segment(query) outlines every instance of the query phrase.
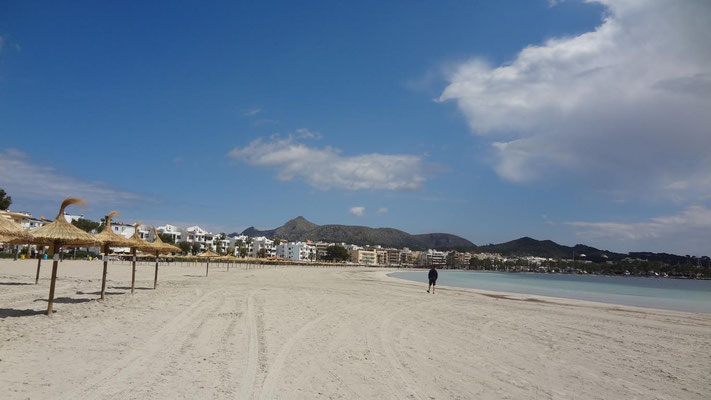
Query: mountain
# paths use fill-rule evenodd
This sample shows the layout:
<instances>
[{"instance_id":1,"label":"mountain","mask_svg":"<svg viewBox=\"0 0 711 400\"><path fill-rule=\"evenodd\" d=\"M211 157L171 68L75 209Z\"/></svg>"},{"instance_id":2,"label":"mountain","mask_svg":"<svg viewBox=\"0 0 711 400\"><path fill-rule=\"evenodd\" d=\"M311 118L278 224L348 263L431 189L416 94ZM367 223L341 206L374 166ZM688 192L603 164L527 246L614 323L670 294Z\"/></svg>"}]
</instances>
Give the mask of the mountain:
<instances>
[{"instance_id":1,"label":"mountain","mask_svg":"<svg viewBox=\"0 0 711 400\"><path fill-rule=\"evenodd\" d=\"M394 247L398 248L407 247L414 250L423 250L429 248L441 250L457 249L466 250L472 250L477 247L471 242L458 236L444 233L437 233L418 235L412 235L406 232L391 228L373 228L362 226L334 225L317 225L300 216L287 222L283 226L269 230L259 230L253 227L248 228L241 233L250 237L261 236L283 239L291 241L304 240L335 242L344 242L359 245L380 245L384 247ZM238 234L234 233L229 236L235 236Z\"/></svg>"},{"instance_id":2,"label":"mountain","mask_svg":"<svg viewBox=\"0 0 711 400\"><path fill-rule=\"evenodd\" d=\"M484 252L499 253L504 256L534 256L550 258L565 258L569 259L576 255L585 254L587 260L593 261L612 260L624 259L627 255L594 248L586 245L578 244L572 247L558 244L550 240L538 240L528 237L523 237L518 239L503 243L497 244L491 244L477 247L479 252Z\"/></svg>"},{"instance_id":3,"label":"mountain","mask_svg":"<svg viewBox=\"0 0 711 400\"><path fill-rule=\"evenodd\" d=\"M424 243L427 248L440 249L448 249L468 251L476 249L477 246L468 240L465 239L458 236L446 233L430 233L428 234L424 234L412 235L417 239Z\"/></svg>"}]
</instances>

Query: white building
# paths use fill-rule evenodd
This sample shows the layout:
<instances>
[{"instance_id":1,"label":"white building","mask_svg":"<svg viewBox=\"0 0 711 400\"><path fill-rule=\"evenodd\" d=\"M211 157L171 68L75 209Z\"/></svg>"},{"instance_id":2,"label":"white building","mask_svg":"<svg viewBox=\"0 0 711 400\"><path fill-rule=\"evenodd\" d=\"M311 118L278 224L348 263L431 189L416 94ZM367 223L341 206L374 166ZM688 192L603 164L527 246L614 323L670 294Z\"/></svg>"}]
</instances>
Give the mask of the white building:
<instances>
[{"instance_id":1,"label":"white building","mask_svg":"<svg viewBox=\"0 0 711 400\"><path fill-rule=\"evenodd\" d=\"M181 240L192 244L197 243L200 245L200 250L203 251L207 250L209 248L214 250L213 244L214 236L212 233L197 226L193 226L185 229L185 238Z\"/></svg>"},{"instance_id":2,"label":"white building","mask_svg":"<svg viewBox=\"0 0 711 400\"><path fill-rule=\"evenodd\" d=\"M240 257L240 247L244 248L248 252L244 255L248 255L249 243L249 237L245 235L240 235L232 237L228 237L229 241L229 247L232 247L234 250L234 256Z\"/></svg>"},{"instance_id":3,"label":"white building","mask_svg":"<svg viewBox=\"0 0 711 400\"><path fill-rule=\"evenodd\" d=\"M168 235L172 237L175 244L181 242L184 235L181 229L175 226L169 224L165 224L167 225L157 227L156 229L159 234L164 235Z\"/></svg>"},{"instance_id":4,"label":"white building","mask_svg":"<svg viewBox=\"0 0 711 400\"><path fill-rule=\"evenodd\" d=\"M446 254L447 253L435 250L429 249L427 251L423 251L420 255L419 265L446 265Z\"/></svg>"},{"instance_id":5,"label":"white building","mask_svg":"<svg viewBox=\"0 0 711 400\"><path fill-rule=\"evenodd\" d=\"M287 243L282 243L276 246L276 254L277 256L285 259L297 261L314 260L316 256L316 247L302 242L289 242Z\"/></svg>"},{"instance_id":6,"label":"white building","mask_svg":"<svg viewBox=\"0 0 711 400\"><path fill-rule=\"evenodd\" d=\"M65 212L64 216L65 220L69 223L71 223L74 221L85 218L84 217L84 215L78 215L66 214Z\"/></svg>"},{"instance_id":7,"label":"white building","mask_svg":"<svg viewBox=\"0 0 711 400\"><path fill-rule=\"evenodd\" d=\"M265 249L265 257L272 257L276 256L276 248L273 241L263 236L259 237L251 238L251 242L249 245L248 253L250 257L257 258L259 254L261 249Z\"/></svg>"}]
</instances>

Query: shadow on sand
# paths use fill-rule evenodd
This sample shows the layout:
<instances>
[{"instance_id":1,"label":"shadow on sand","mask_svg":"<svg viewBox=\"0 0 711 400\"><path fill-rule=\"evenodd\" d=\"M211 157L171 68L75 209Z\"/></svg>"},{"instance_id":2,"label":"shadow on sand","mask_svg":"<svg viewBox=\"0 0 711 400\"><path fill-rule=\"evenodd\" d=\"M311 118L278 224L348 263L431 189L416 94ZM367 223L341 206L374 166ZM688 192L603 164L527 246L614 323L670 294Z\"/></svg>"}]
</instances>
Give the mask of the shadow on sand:
<instances>
[{"instance_id":1,"label":"shadow on sand","mask_svg":"<svg viewBox=\"0 0 711 400\"><path fill-rule=\"evenodd\" d=\"M113 289L129 290L130 292L131 287L129 286L126 287L122 286L120 287L110 287ZM133 289L138 290L153 290L153 288L140 287L136 287Z\"/></svg>"},{"instance_id":2,"label":"shadow on sand","mask_svg":"<svg viewBox=\"0 0 711 400\"><path fill-rule=\"evenodd\" d=\"M93 301L96 299L77 298L63 297L58 297L54 299L55 304L56 303L66 303L70 304L79 303L83 303ZM36 299L35 302L41 301L44 302L48 302L48 300L46 299Z\"/></svg>"},{"instance_id":3,"label":"shadow on sand","mask_svg":"<svg viewBox=\"0 0 711 400\"><path fill-rule=\"evenodd\" d=\"M205 275L184 275L182 276L189 277L193 277L198 278L205 277Z\"/></svg>"},{"instance_id":4,"label":"shadow on sand","mask_svg":"<svg viewBox=\"0 0 711 400\"><path fill-rule=\"evenodd\" d=\"M15 282L0 282L0 285L14 286L27 285L34 285L33 283Z\"/></svg>"},{"instance_id":5,"label":"shadow on sand","mask_svg":"<svg viewBox=\"0 0 711 400\"><path fill-rule=\"evenodd\" d=\"M76 294L81 295L95 295L100 296L100 291L90 292L77 291ZM125 292L113 292L107 291L106 290L105 295L121 295L127 293Z\"/></svg>"},{"instance_id":6,"label":"shadow on sand","mask_svg":"<svg viewBox=\"0 0 711 400\"><path fill-rule=\"evenodd\" d=\"M40 315L45 315L47 310L16 309L0 308L0 318L16 317L20 317Z\"/></svg>"}]
</instances>

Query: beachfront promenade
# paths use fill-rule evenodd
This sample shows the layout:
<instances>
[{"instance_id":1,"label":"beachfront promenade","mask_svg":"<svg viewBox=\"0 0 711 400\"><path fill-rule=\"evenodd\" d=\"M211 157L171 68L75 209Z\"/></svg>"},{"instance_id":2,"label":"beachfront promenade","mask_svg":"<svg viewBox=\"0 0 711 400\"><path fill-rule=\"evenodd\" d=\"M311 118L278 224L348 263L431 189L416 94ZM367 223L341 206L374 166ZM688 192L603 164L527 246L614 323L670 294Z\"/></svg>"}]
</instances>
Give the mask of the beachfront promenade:
<instances>
[{"instance_id":1,"label":"beachfront promenade","mask_svg":"<svg viewBox=\"0 0 711 400\"><path fill-rule=\"evenodd\" d=\"M656 310L525 295L509 295L443 287L430 296L423 285L387 277L383 268L268 266L250 269L212 265L207 278L204 265L161 265L158 290L152 290L154 269L150 262L138 265L136 294L130 295L131 267L126 263L110 263L106 301L97 301L102 269L101 261L64 261L59 264L54 316L44 316L51 268L43 266L40 282L34 286L35 261L0 260L0 397L4 399L180 398L303 399L331 398L438 399L572 399L711 399L708 376L711 366L711 315Z\"/></svg>"}]
</instances>

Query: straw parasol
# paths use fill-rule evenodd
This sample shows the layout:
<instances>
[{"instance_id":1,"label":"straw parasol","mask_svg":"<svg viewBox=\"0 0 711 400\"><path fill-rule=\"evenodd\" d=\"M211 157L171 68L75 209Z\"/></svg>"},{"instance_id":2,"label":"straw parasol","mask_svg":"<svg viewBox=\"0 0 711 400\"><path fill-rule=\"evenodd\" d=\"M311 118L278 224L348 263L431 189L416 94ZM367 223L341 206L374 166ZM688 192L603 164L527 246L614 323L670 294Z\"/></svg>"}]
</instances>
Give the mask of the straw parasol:
<instances>
[{"instance_id":1,"label":"straw parasol","mask_svg":"<svg viewBox=\"0 0 711 400\"><path fill-rule=\"evenodd\" d=\"M159 263L158 258L160 253L169 253L182 251L177 247L167 243L165 243L161 240L155 227L152 227L153 231L155 235L155 241L147 243L148 247L144 248L144 251L149 251L155 254L156 259L155 262L155 266L154 289L158 288L157 287L158 269Z\"/></svg>"},{"instance_id":2,"label":"straw parasol","mask_svg":"<svg viewBox=\"0 0 711 400\"><path fill-rule=\"evenodd\" d=\"M15 244L41 244L42 252L44 251L44 244L35 240L31 234L23 229L16 222L1 217L4 216L9 216L12 218L16 218L24 215L20 214L7 212L0 212L0 224L13 230L19 228L22 232L18 235L12 235L0 234L0 242ZM38 252L38 256L35 285L38 283L41 266L42 257ZM9 223L12 227L5 224Z\"/></svg>"},{"instance_id":3,"label":"straw parasol","mask_svg":"<svg viewBox=\"0 0 711 400\"><path fill-rule=\"evenodd\" d=\"M217 253L215 253L208 249L208 250L205 251L197 255L196 256L196 257L201 258L205 258L207 262L206 267L206 277L208 276L210 259L220 257Z\"/></svg>"},{"instance_id":4,"label":"straw parasol","mask_svg":"<svg viewBox=\"0 0 711 400\"><path fill-rule=\"evenodd\" d=\"M94 235L94 238L101 243L101 248L104 254L103 261L103 265L102 282L100 296L102 300L105 298L106 282L109 248L112 247L130 247L133 243L133 242L121 235L114 233L111 229L111 219L118 214L118 211L113 210L107 215L104 228L100 233Z\"/></svg>"},{"instance_id":5,"label":"straw parasol","mask_svg":"<svg viewBox=\"0 0 711 400\"><path fill-rule=\"evenodd\" d=\"M219 258L222 260L227 261L227 271L228 273L231 265L231 264L240 259L232 255L226 255Z\"/></svg>"},{"instance_id":6,"label":"straw parasol","mask_svg":"<svg viewBox=\"0 0 711 400\"><path fill-rule=\"evenodd\" d=\"M11 219L6 217L7 213L3 212L0 212L0 241L5 243L16 240L25 241L31 241L32 238L31 235L18 224Z\"/></svg>"},{"instance_id":7,"label":"straw parasol","mask_svg":"<svg viewBox=\"0 0 711 400\"><path fill-rule=\"evenodd\" d=\"M30 232L34 242L50 245L53 256L53 264L49 296L48 302L47 315L51 315L53 306L56 279L59 256L62 247L70 247L100 245L93 236L67 222L64 216L66 207L73 204L85 204L83 200L76 198L67 198L62 203L58 214L54 221Z\"/></svg>"},{"instance_id":8,"label":"straw parasol","mask_svg":"<svg viewBox=\"0 0 711 400\"><path fill-rule=\"evenodd\" d=\"M131 248L132 260L132 270L131 293L133 294L135 290L136 261L136 251L139 250L143 251L146 250L150 251L149 243L142 239L138 233L138 228L140 224L137 221L134 226L134 234L128 239L130 243L127 247Z\"/></svg>"}]
</instances>

